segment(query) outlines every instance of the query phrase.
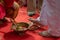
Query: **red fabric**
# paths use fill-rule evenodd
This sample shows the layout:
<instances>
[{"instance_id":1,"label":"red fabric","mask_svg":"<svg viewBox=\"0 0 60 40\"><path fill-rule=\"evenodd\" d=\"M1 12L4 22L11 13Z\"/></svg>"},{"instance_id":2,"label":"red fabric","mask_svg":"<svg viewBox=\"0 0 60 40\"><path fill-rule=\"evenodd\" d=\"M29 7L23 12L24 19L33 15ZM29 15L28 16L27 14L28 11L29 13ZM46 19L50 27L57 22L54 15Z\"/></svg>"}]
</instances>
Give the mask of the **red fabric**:
<instances>
[{"instance_id":1,"label":"red fabric","mask_svg":"<svg viewBox=\"0 0 60 40\"><path fill-rule=\"evenodd\" d=\"M15 0L17 2L20 0Z\"/></svg>"},{"instance_id":2,"label":"red fabric","mask_svg":"<svg viewBox=\"0 0 60 40\"><path fill-rule=\"evenodd\" d=\"M14 2L14 0L4 0L4 1L6 5L6 7L12 7L12 6Z\"/></svg>"},{"instance_id":3,"label":"red fabric","mask_svg":"<svg viewBox=\"0 0 60 40\"><path fill-rule=\"evenodd\" d=\"M13 32L12 33L10 29L11 29L11 23L8 23L7 25L5 25L7 22L4 24L4 26L3 25L1 26L0 24L0 38L1 40L60 40L60 38L46 38L46 37L43 37L32 31L27 31L26 34L24 36L19 36L16 33ZM31 17L27 16L27 9L26 8L22 8L19 10L19 13L16 19L17 22L29 22L29 20L28 20ZM34 15L33 17L35 18L38 17L38 14ZM36 32L42 31L41 30L36 30ZM3 27L2 27L3 26Z\"/></svg>"},{"instance_id":4,"label":"red fabric","mask_svg":"<svg viewBox=\"0 0 60 40\"><path fill-rule=\"evenodd\" d=\"M2 4L0 4L0 19L3 19L5 15L5 10Z\"/></svg>"}]
</instances>

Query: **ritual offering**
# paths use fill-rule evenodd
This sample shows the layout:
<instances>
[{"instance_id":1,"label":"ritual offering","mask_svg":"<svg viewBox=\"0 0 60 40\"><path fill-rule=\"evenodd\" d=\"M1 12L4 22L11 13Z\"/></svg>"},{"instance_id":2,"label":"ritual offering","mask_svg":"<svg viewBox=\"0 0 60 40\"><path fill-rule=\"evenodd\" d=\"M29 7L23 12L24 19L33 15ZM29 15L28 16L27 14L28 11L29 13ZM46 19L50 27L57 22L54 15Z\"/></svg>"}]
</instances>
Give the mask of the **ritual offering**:
<instances>
[{"instance_id":1,"label":"ritual offering","mask_svg":"<svg viewBox=\"0 0 60 40\"><path fill-rule=\"evenodd\" d=\"M27 30L29 26L29 24L24 22L19 22L21 23L13 24L12 26L12 30L15 30L13 31L19 34L19 35L23 35Z\"/></svg>"},{"instance_id":2,"label":"ritual offering","mask_svg":"<svg viewBox=\"0 0 60 40\"><path fill-rule=\"evenodd\" d=\"M32 31L39 29L40 28L36 25L33 25L29 27L29 30Z\"/></svg>"},{"instance_id":3,"label":"ritual offering","mask_svg":"<svg viewBox=\"0 0 60 40\"><path fill-rule=\"evenodd\" d=\"M33 31L39 28L37 27L39 26L32 24L34 23L30 23L20 22L21 23L12 24L12 30L18 34L20 35L24 35L26 31Z\"/></svg>"},{"instance_id":4,"label":"ritual offering","mask_svg":"<svg viewBox=\"0 0 60 40\"><path fill-rule=\"evenodd\" d=\"M38 25L37 25L32 22L30 22L29 25L28 29L29 31L33 31L39 29Z\"/></svg>"}]
</instances>

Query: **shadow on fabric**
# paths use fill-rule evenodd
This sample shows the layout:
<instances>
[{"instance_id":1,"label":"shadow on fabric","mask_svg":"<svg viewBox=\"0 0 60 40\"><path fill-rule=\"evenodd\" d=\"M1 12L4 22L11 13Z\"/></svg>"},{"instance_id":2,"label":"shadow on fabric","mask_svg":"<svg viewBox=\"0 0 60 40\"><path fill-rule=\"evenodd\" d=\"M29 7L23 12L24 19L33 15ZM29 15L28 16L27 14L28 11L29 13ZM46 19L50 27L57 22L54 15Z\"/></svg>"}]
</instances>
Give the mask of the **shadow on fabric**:
<instances>
[{"instance_id":1,"label":"shadow on fabric","mask_svg":"<svg viewBox=\"0 0 60 40\"><path fill-rule=\"evenodd\" d=\"M5 33L4 38L6 40L35 40L31 35L27 34L23 35L25 36L20 36L13 32L7 32L9 33Z\"/></svg>"}]
</instances>

